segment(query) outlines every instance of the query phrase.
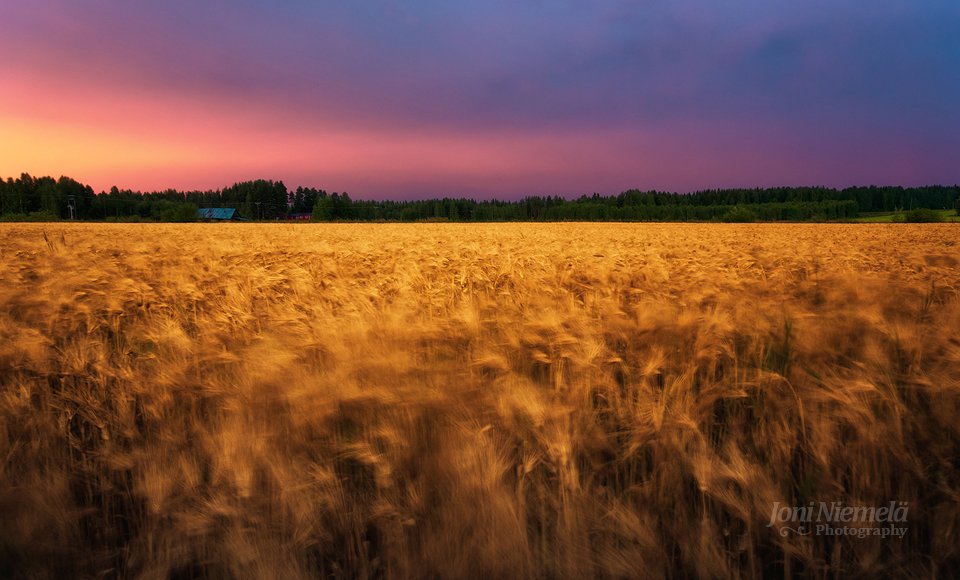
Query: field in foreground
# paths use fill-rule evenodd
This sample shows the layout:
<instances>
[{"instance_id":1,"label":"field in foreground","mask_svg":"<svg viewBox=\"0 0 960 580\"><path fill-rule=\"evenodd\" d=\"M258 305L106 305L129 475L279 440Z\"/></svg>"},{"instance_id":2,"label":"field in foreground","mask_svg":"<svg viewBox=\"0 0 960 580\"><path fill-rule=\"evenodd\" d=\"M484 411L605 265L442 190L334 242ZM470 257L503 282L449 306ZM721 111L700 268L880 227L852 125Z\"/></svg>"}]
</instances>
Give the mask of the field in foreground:
<instances>
[{"instance_id":1,"label":"field in foreground","mask_svg":"<svg viewBox=\"0 0 960 580\"><path fill-rule=\"evenodd\" d=\"M181 225L36 224L0 227L0 578L405 578L930 577L960 575L960 252L955 225L698 225L532 224L488 225ZM903 506L902 537L831 535L770 516L784 505ZM890 525L861 521L834 525L861 533Z\"/></svg>"}]
</instances>

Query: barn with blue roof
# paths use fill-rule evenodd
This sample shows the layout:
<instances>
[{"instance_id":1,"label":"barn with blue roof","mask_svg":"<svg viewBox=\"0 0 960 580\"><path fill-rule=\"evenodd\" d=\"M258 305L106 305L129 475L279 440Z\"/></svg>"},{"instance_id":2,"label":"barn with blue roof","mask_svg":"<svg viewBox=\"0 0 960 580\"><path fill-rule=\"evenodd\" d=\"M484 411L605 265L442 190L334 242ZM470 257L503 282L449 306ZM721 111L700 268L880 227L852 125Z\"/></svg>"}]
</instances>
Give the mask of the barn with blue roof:
<instances>
[{"instance_id":1,"label":"barn with blue roof","mask_svg":"<svg viewBox=\"0 0 960 580\"><path fill-rule=\"evenodd\" d=\"M248 221L239 216L239 212L233 208L203 208L197 210L197 218L201 221L219 222L226 221Z\"/></svg>"}]
</instances>

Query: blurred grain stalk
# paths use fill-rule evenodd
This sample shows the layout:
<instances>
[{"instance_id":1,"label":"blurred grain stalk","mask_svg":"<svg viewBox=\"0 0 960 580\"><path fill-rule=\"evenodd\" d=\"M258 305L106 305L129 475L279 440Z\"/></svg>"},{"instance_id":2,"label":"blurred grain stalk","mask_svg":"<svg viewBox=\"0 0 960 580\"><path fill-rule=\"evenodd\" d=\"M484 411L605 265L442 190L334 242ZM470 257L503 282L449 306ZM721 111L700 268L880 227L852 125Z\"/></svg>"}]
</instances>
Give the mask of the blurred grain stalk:
<instances>
[{"instance_id":1,"label":"blurred grain stalk","mask_svg":"<svg viewBox=\"0 0 960 580\"><path fill-rule=\"evenodd\" d=\"M403 578L932 577L960 575L960 321L956 229L950 225L501 224L497 225L221 225L17 224L0 228L0 577L249 578ZM783 534L769 514L780 507L836 502L852 506L910 505L909 526L903 537Z\"/></svg>"}]
</instances>

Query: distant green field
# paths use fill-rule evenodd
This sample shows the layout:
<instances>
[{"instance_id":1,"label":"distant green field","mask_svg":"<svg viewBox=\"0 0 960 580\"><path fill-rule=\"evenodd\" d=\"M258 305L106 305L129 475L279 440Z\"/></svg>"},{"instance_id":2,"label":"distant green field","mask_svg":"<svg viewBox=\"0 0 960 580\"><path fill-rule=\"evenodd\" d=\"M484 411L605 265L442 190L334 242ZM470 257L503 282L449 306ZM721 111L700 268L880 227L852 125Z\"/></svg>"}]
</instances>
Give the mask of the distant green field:
<instances>
[{"instance_id":1,"label":"distant green field","mask_svg":"<svg viewBox=\"0 0 960 580\"><path fill-rule=\"evenodd\" d=\"M881 223L883 222L890 223L895 212L875 212L873 213L861 213L861 217L855 219L854 221L862 223ZM952 222L960 221L960 215L959 217L954 209L945 209L943 210L937 210L944 218L945 221Z\"/></svg>"}]
</instances>

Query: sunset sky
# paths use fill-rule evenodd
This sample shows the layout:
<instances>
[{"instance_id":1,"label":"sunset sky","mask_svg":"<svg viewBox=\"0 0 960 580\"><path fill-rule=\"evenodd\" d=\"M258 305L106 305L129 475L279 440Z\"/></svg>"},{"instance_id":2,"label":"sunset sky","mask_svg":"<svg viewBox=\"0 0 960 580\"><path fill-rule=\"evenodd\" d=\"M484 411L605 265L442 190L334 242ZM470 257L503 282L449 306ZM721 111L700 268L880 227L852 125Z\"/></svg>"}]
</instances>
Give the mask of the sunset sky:
<instances>
[{"instance_id":1,"label":"sunset sky","mask_svg":"<svg viewBox=\"0 0 960 580\"><path fill-rule=\"evenodd\" d=\"M614 194L633 188L686 192L721 187L905 185L960 183L960 4L955 0L652 0L648 1L424 0L416 1L224 0L13 0L0 2L0 176L67 175L100 190L214 189L257 178L350 193L354 199L409 199L438 196L513 199L528 195Z\"/></svg>"}]
</instances>

